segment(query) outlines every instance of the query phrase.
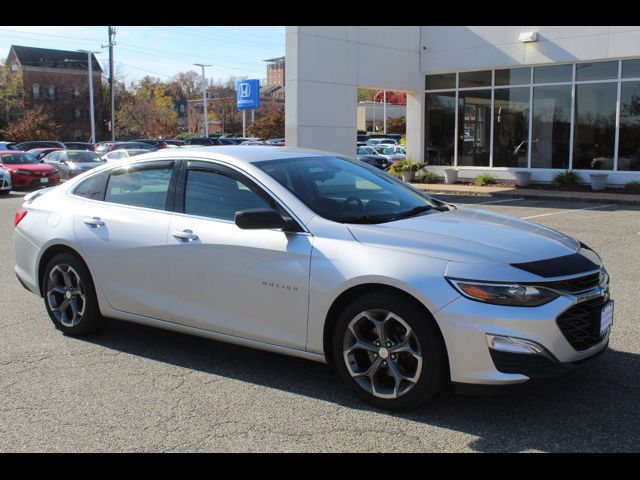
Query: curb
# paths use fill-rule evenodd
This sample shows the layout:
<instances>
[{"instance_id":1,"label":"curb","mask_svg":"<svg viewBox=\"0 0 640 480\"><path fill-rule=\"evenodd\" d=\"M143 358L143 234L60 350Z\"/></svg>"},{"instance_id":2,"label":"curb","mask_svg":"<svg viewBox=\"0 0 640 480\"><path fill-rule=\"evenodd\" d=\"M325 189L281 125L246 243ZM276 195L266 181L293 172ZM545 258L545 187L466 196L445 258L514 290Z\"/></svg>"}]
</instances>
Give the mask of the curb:
<instances>
[{"instance_id":1,"label":"curb","mask_svg":"<svg viewBox=\"0 0 640 480\"><path fill-rule=\"evenodd\" d=\"M611 193L604 195L600 195L589 192L555 192L525 189L512 189L501 191L480 191L461 188L463 189L452 191L442 191L441 189L424 187L417 184L412 185L425 193L444 195L458 195L488 197L509 198L520 198L540 200L548 200L572 202L599 203L607 203L625 205L640 205L640 195Z\"/></svg>"}]
</instances>

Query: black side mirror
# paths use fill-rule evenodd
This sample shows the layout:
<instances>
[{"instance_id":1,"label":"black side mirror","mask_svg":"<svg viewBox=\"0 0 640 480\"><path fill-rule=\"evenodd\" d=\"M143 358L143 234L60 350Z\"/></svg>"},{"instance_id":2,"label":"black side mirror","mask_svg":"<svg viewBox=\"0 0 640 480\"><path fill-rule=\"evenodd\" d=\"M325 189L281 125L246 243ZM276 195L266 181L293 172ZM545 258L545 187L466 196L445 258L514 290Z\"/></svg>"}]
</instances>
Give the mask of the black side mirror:
<instances>
[{"instance_id":1,"label":"black side mirror","mask_svg":"<svg viewBox=\"0 0 640 480\"><path fill-rule=\"evenodd\" d=\"M274 210L266 208L259 208L255 209L251 209L235 212L235 224L242 229L281 229L289 231L300 231L299 226L292 220L288 220L284 218Z\"/></svg>"}]
</instances>

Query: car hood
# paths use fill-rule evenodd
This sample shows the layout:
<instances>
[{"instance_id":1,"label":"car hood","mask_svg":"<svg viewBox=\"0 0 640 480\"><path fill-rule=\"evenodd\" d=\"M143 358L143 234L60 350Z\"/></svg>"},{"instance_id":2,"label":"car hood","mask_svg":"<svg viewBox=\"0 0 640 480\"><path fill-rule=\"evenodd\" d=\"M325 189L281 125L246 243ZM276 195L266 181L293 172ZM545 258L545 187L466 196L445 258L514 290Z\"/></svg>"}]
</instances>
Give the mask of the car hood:
<instances>
[{"instance_id":1,"label":"car hood","mask_svg":"<svg viewBox=\"0 0 640 480\"><path fill-rule=\"evenodd\" d=\"M412 252L450 261L469 263L514 263L553 258L578 252L580 245L576 240L546 227L501 214L470 208L459 207L453 210L442 212L433 210L424 215L382 224L349 224L348 228L358 242L379 247Z\"/></svg>"},{"instance_id":2,"label":"car hood","mask_svg":"<svg viewBox=\"0 0 640 480\"><path fill-rule=\"evenodd\" d=\"M7 170L14 171L19 170L28 171L34 173L51 173L55 168L45 164L3 164L3 168Z\"/></svg>"}]
</instances>

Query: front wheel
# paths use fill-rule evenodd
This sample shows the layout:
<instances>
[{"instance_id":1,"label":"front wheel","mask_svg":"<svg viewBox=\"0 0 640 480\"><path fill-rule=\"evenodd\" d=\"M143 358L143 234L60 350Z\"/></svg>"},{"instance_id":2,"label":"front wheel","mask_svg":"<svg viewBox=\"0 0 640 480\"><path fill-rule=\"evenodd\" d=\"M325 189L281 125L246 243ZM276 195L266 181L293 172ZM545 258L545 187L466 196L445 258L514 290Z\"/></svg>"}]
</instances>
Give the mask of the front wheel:
<instances>
[{"instance_id":1,"label":"front wheel","mask_svg":"<svg viewBox=\"0 0 640 480\"><path fill-rule=\"evenodd\" d=\"M43 278L45 305L48 313L55 327L67 335L74 336L81 336L95 332L102 326L103 318L99 311L96 294L91 276L87 267L76 256L66 253L62 253L53 257L46 266Z\"/></svg>"},{"instance_id":2,"label":"front wheel","mask_svg":"<svg viewBox=\"0 0 640 480\"><path fill-rule=\"evenodd\" d=\"M360 398L377 407L393 410L414 407L429 400L441 390L446 380L448 371L445 347L434 319L422 310L403 299L388 293L372 293L359 298L349 304L339 317L333 334L333 356L340 377Z\"/></svg>"}]
</instances>

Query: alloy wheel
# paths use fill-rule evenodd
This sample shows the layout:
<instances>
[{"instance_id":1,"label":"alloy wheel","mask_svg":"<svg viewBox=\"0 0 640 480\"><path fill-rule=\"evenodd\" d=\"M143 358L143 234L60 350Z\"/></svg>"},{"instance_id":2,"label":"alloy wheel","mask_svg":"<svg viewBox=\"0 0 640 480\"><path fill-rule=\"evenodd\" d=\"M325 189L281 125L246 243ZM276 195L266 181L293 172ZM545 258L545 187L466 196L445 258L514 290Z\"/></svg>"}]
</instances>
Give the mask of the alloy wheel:
<instances>
[{"instance_id":1,"label":"alloy wheel","mask_svg":"<svg viewBox=\"0 0 640 480\"><path fill-rule=\"evenodd\" d=\"M51 269L47 280L47 289L46 296L49 308L57 320L63 325L67 327L74 327L81 321L84 314L86 303L85 291L80 276L71 266L64 264L58 264Z\"/></svg>"}]
</instances>

